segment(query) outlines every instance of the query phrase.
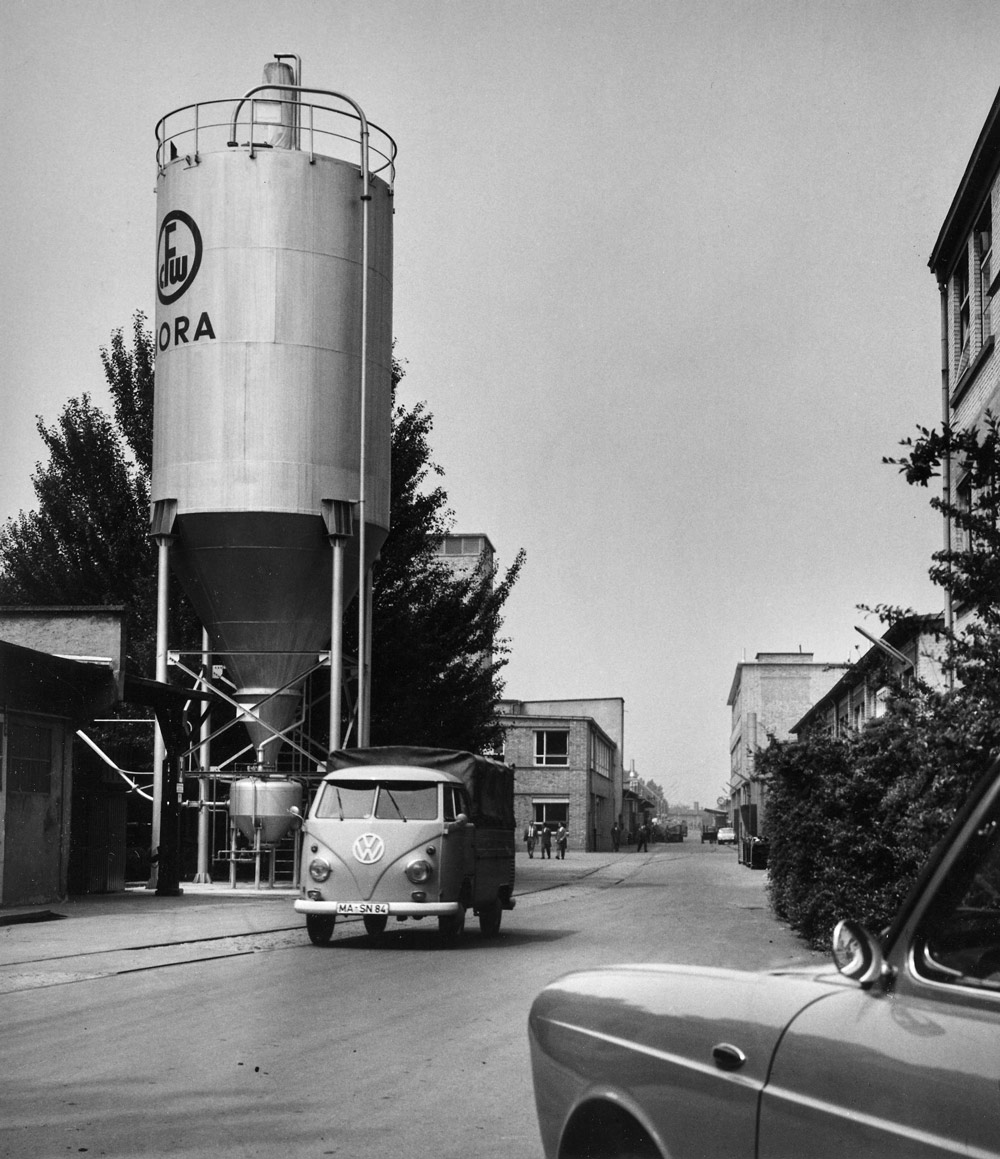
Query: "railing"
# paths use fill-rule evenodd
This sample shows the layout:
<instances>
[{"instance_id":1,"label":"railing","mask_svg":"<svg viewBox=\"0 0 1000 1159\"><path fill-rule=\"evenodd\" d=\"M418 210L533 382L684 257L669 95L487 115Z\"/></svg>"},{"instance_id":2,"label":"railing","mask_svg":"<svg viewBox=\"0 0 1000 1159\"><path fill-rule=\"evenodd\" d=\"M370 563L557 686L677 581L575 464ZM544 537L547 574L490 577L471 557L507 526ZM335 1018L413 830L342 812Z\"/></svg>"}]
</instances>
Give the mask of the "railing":
<instances>
[{"instance_id":1,"label":"railing","mask_svg":"<svg viewBox=\"0 0 1000 1159\"><path fill-rule=\"evenodd\" d=\"M368 151L367 168L371 176L380 176L392 189L395 175L396 144L390 135L376 125L364 121L353 104L343 97L343 105L321 104L278 95L277 86L269 85L259 93L239 98L183 106L165 115L156 125L156 161L159 175L172 163L196 165L204 154L241 149L253 158L258 150L289 149L307 152L311 163L319 156L364 163L361 154L367 129Z\"/></svg>"}]
</instances>

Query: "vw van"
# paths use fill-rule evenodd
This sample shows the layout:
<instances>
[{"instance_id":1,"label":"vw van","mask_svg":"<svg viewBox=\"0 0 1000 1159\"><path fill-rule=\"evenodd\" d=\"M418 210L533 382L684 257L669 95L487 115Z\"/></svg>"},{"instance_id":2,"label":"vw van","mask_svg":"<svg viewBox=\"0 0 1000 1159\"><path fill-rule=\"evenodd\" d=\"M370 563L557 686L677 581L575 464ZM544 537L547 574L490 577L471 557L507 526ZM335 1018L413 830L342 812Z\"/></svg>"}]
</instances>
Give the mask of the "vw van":
<instances>
[{"instance_id":1,"label":"vw van","mask_svg":"<svg viewBox=\"0 0 1000 1159\"><path fill-rule=\"evenodd\" d=\"M462 934L468 912L477 915L484 936L498 935L503 910L514 909L514 858L513 771L505 765L474 754L447 750L396 747L341 750L330 755L326 774L301 825L300 894L293 907L305 916L308 935L315 945L329 943L338 918L362 918L367 933L375 938L384 932L390 919L400 922L436 919L441 935L450 941Z\"/></svg>"}]
</instances>

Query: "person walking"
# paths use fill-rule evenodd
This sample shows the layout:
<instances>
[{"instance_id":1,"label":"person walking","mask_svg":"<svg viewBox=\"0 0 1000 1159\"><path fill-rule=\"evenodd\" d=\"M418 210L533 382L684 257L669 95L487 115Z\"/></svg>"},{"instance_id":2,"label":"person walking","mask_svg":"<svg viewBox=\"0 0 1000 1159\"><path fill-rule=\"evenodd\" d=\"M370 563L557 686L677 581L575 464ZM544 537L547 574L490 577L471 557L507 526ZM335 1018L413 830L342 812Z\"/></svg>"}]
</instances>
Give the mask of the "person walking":
<instances>
[{"instance_id":1,"label":"person walking","mask_svg":"<svg viewBox=\"0 0 1000 1159\"><path fill-rule=\"evenodd\" d=\"M565 860L568 834L567 830L562 822L556 832L557 858Z\"/></svg>"},{"instance_id":2,"label":"person walking","mask_svg":"<svg viewBox=\"0 0 1000 1159\"><path fill-rule=\"evenodd\" d=\"M524 839L529 858L533 858L533 852L536 841L536 834L533 824L529 824L525 829L524 834Z\"/></svg>"},{"instance_id":3,"label":"person walking","mask_svg":"<svg viewBox=\"0 0 1000 1159\"><path fill-rule=\"evenodd\" d=\"M614 852L618 852L620 848L621 832L617 823L612 825L611 834L612 846Z\"/></svg>"},{"instance_id":4,"label":"person walking","mask_svg":"<svg viewBox=\"0 0 1000 1159\"><path fill-rule=\"evenodd\" d=\"M541 858L544 859L546 858L551 859L551 840L552 836L551 831L547 826L543 826L541 833Z\"/></svg>"},{"instance_id":5,"label":"person walking","mask_svg":"<svg viewBox=\"0 0 1000 1159\"><path fill-rule=\"evenodd\" d=\"M648 833L646 825L644 821L639 827L636 836L636 852L644 851L648 851L647 840L648 842Z\"/></svg>"}]
</instances>

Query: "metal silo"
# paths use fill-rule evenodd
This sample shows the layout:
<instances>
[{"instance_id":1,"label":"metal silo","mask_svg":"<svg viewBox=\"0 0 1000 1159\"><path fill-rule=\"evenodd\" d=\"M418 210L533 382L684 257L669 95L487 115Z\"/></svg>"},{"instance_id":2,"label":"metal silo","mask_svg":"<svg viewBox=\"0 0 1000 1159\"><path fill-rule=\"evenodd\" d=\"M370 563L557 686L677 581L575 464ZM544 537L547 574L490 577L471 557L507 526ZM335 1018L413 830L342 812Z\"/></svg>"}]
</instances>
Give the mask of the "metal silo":
<instances>
[{"instance_id":1,"label":"metal silo","mask_svg":"<svg viewBox=\"0 0 1000 1159\"><path fill-rule=\"evenodd\" d=\"M301 695L295 681L339 635L339 609L358 589L389 530L393 143L349 97L300 85L300 71L279 58L265 70L265 84L240 97L188 106L166 115L157 127L157 231L156 382L151 492L153 532L161 546L161 602L166 554L239 689L233 697L260 719L247 721L256 747L293 723ZM339 594L335 587L342 558L343 578Z\"/></svg>"}]
</instances>

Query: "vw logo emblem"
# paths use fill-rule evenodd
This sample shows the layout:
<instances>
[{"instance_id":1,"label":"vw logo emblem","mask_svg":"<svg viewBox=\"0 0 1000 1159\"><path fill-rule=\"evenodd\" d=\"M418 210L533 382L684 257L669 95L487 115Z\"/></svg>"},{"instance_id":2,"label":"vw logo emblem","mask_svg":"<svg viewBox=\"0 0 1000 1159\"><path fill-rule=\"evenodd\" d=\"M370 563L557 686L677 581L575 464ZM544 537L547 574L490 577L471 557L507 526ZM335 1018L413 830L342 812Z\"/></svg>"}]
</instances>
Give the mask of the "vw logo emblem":
<instances>
[{"instance_id":1,"label":"vw logo emblem","mask_svg":"<svg viewBox=\"0 0 1000 1159\"><path fill-rule=\"evenodd\" d=\"M352 851L356 860L363 864L373 864L377 862L383 857L385 850L384 840L376 834L372 833L366 833L358 837L353 844Z\"/></svg>"}]
</instances>

